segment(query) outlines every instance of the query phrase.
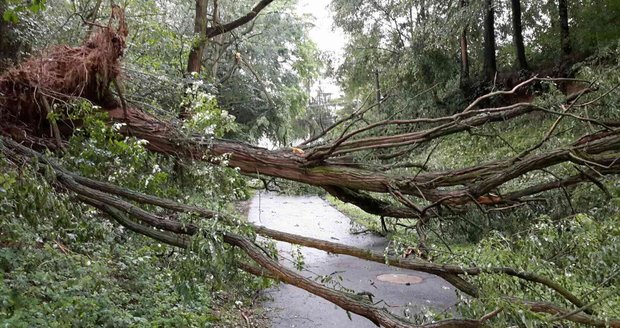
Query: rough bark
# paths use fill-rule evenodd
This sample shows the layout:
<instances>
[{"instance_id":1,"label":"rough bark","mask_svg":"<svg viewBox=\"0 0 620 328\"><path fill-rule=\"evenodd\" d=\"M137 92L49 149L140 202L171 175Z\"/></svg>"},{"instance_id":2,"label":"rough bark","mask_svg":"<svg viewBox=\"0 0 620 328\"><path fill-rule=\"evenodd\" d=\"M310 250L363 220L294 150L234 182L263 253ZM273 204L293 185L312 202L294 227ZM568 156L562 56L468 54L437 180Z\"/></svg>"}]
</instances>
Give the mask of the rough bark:
<instances>
[{"instance_id":1,"label":"rough bark","mask_svg":"<svg viewBox=\"0 0 620 328\"><path fill-rule=\"evenodd\" d=\"M560 33L561 55L561 63L564 64L568 59L571 53L571 48L569 31L568 12L568 0L558 0L559 19Z\"/></svg>"},{"instance_id":2,"label":"rough bark","mask_svg":"<svg viewBox=\"0 0 620 328\"><path fill-rule=\"evenodd\" d=\"M479 98L462 112L451 116L431 119L391 120L368 125L341 136L333 142L307 148L302 153L289 150L272 151L238 142L182 133L175 123L163 121L138 109L122 106L111 94L109 87L119 73L119 59L122 55L126 28L123 22L118 29L107 28L96 34L82 47L56 49L43 60L36 58L0 77L0 89L5 95L0 101L2 134L26 143L36 144L47 137L45 130L36 125L46 121L46 114L33 107L32 96L45 97L51 93L66 101L83 96L109 113L111 123L118 122L127 123L120 131L124 135L148 140L147 149L176 157L218 163L223 155L229 155L228 165L239 168L242 173L268 175L320 186L346 199L362 203L378 212L389 211L394 215L424 218L438 206L458 207L474 203L480 206L493 206L518 199L513 198L593 179L589 172L552 183L542 183L504 196L490 193L510 180L536 170L542 170L561 163L572 163L579 166L596 168L596 173L611 174L619 172L620 130L616 125L588 119L589 123L597 123L602 129L561 147L539 150L540 146L548 140L560 119L567 117L584 120L568 111L580 97L572 98L563 112L556 112L527 103L495 108L474 109L481 100L494 96L513 93L519 86L511 91L497 92ZM398 174L338 161L340 156L345 154L415 145L491 123L513 119L534 111L542 111L559 117L542 141L537 145L515 156L461 169ZM159 202L158 206L185 212L184 207L132 192L116 193L113 187L81 180L59 168L58 184L78 195L79 199L104 211L129 228L157 240L181 247L186 244L188 236L198 233L198 228L150 213L118 196L145 203ZM274 277L325 298L349 311L365 316L374 322L390 327L405 327L409 324L351 295L331 290L289 271L267 257L246 237L224 233L225 241L240 248ZM437 265L427 262L410 262L393 260L399 265L430 271L450 279L455 275L472 275L484 273L505 274L548 286L574 304L587 310L583 302L551 280L510 268L464 268L460 266ZM256 228L265 235L322 249L377 260L379 255L337 244ZM369 137L365 132L388 126L412 127L424 123L420 130L388 136ZM389 193L404 206L404 210L382 202L361 191ZM458 326L480 326L482 320L458 320L430 325L439 327ZM202 210L204 217L214 217L214 212ZM127 214L140 222L124 218ZM23 108L32 109L24 114Z\"/></svg>"},{"instance_id":3,"label":"rough bark","mask_svg":"<svg viewBox=\"0 0 620 328\"><path fill-rule=\"evenodd\" d=\"M0 139L0 149L9 156L14 152L51 166L55 170L58 180L69 190L88 199L95 199L113 206L117 209L151 225L156 228L180 234L193 235L198 232L198 228L192 224L180 224L176 221L151 214L132 204L119 200L118 196L143 204L153 205L179 212L199 214L202 218L211 219L217 217L226 224L235 224L235 220L221 213L217 213L201 207L182 204L171 200L165 199L122 188L109 183L98 181L80 176L65 169L56 162L9 139L4 140ZM446 264L437 264L419 259L403 258L395 256L387 256L383 253L318 239L282 232L267 228L250 224L254 231L260 235L277 240L322 250L330 253L346 255L380 263L386 263L393 266L435 274L445 279L459 289L472 296L478 296L477 289L470 283L457 276L461 275L474 276L482 274L503 274L520 278L524 280L541 284L554 290L578 307L584 307L584 302L552 280L535 274L504 267L487 267L483 268ZM3 143L11 150L7 150Z\"/></svg>"},{"instance_id":4,"label":"rough bark","mask_svg":"<svg viewBox=\"0 0 620 328\"><path fill-rule=\"evenodd\" d=\"M522 19L521 0L511 0L512 14L513 40L517 62L518 66L520 70L529 70L529 67L527 61L522 31Z\"/></svg>"},{"instance_id":5,"label":"rough bark","mask_svg":"<svg viewBox=\"0 0 620 328\"><path fill-rule=\"evenodd\" d=\"M121 108L108 112L113 120L128 123L119 132L149 141L146 147L153 151L184 158L217 162L220 155L231 154L228 164L247 174L259 174L287 179L326 188L341 197L355 198L345 190L378 192L392 194L397 193L413 196L433 203L428 206L396 210L381 203L368 203L368 208L374 208L377 214L398 217L418 217L426 214L436 205L457 206L476 202L485 205L495 205L511 199L488 196L494 189L513 179L526 173L550 167L563 162L572 162L581 166L589 161L595 161L601 165L610 165L609 173L614 173L619 165L614 157L604 156L604 152L620 149L620 130L594 133L583 138L566 147L552 151L532 154L486 163L471 167L447 171L423 172L415 176L390 174L375 170L343 165L327 160L317 163L289 150L279 150L273 151L240 142L214 138L205 140L202 136L188 137L177 132L175 126L157 119L136 109L130 109L127 122ZM473 126L490 122L497 113L486 113L481 116L475 116L458 124L446 126L444 132L434 129L429 130L446 136L449 132L463 131ZM531 112L532 106L507 109L498 119ZM390 212L380 213L382 207ZM427 140L428 134L419 140ZM444 187L457 187L448 190Z\"/></svg>"},{"instance_id":6,"label":"rough bark","mask_svg":"<svg viewBox=\"0 0 620 328\"><path fill-rule=\"evenodd\" d=\"M207 16L208 0L195 0L194 36L188 60L187 73L201 73L202 59L208 38L207 35Z\"/></svg>"},{"instance_id":7,"label":"rough bark","mask_svg":"<svg viewBox=\"0 0 620 328\"><path fill-rule=\"evenodd\" d=\"M4 154L14 158L16 152L28 156L33 156L52 166L56 173L57 181L65 188L76 194L79 200L96 208L109 215L120 224L132 231L142 234L161 242L183 248L188 248L190 244L189 236L201 233L196 227L170 219L163 219L128 202L102 191L96 190L83 185L76 181L76 175L68 172L51 160L10 140L0 141L0 148ZM265 254L263 250L247 237L233 233L221 231L220 233L225 243L238 247L250 258L260 265L271 277L300 288L325 299L337 305L345 310L367 318L379 326L399 328L424 327L481 327L481 322L477 320L447 320L421 326L417 326L401 318L394 316L386 310L373 305L369 300L362 296L328 288L285 267ZM122 192L134 199L153 200L157 197L144 195L131 191ZM97 186L102 187L106 190L118 190L122 188L99 182L94 182ZM171 205L169 200L157 201L161 205ZM126 215L137 218L141 223L128 219ZM8 144L12 151L5 148L4 143ZM182 208L181 203L172 207ZM82 178L88 181L93 182L93 180ZM256 273L256 269L250 271Z\"/></svg>"},{"instance_id":8,"label":"rough bark","mask_svg":"<svg viewBox=\"0 0 620 328\"><path fill-rule=\"evenodd\" d=\"M167 219L162 224L162 218L139 208L116 196L121 196L136 201L178 211L199 213L206 218L214 218L214 213L208 210L128 190L106 183L88 179L67 171L54 161L9 139L4 140L0 139L0 151L5 155L18 161L18 156L24 156L35 165L42 163L50 165L56 174L58 182L65 188L76 194L78 199L103 211L129 229L164 243L185 248L190 242L188 237L199 232L196 227L179 222L173 219ZM566 299L576 305L580 309L573 311L564 310L550 303L525 301L519 301L532 311L563 315L562 319L599 326L603 323L616 327L620 322L614 319L599 319L579 312L591 313L588 306L554 281L534 274L503 267L488 267L480 268L455 265L440 265L419 260L403 259L345 245L291 234L254 226L255 231L259 234L283 241L320 249L338 254L343 254L383 263L387 261L392 265L427 272L441 276L451 277L456 274L475 275L484 274L505 274L552 288ZM410 324L372 305L356 295L332 290L285 268L267 256L249 238L239 235L222 232L224 242L239 247L255 261L261 265L262 269L246 265L239 266L253 274L266 275L297 286L334 303L346 310L366 317L375 323L390 327L411 327ZM476 327L481 325L493 315L488 315L479 320L446 320L422 327ZM129 215L138 219L141 223L129 219L124 216ZM48 172L44 166L40 166L40 172Z\"/></svg>"},{"instance_id":9,"label":"rough bark","mask_svg":"<svg viewBox=\"0 0 620 328\"><path fill-rule=\"evenodd\" d=\"M497 72L496 55L495 32L494 16L495 12L494 7L493 0L485 0L484 5L484 51L483 49L484 65L483 70L484 78L488 81L493 81Z\"/></svg>"},{"instance_id":10,"label":"rough bark","mask_svg":"<svg viewBox=\"0 0 620 328\"><path fill-rule=\"evenodd\" d=\"M461 31L460 38L460 83L461 89L467 88L469 81L469 65L468 44L467 35L468 25L464 25ZM462 10L468 6L468 0L460 0L460 7Z\"/></svg>"},{"instance_id":11,"label":"rough bark","mask_svg":"<svg viewBox=\"0 0 620 328\"><path fill-rule=\"evenodd\" d=\"M420 144L494 122L501 122L525 115L534 111L550 111L528 103L520 103L504 107L475 109L479 102L493 96L508 95L536 79L531 79L508 91L495 92L477 99L461 113L433 119L391 120L374 123L350 132L331 142L306 148L303 153L288 150L271 151L243 143L181 133L174 123L162 121L136 108L126 108L115 99L108 87L120 73L120 59L127 29L122 23L117 30L104 29L92 36L85 47L59 48L48 54L45 61L34 58L6 75L0 76L0 87L6 95L0 102L4 133L12 135L11 128L17 126L26 129L26 139L46 137L49 130L45 111L40 111L26 94L37 92L60 95L61 100L83 97L100 106L108 112L112 122L126 123L121 133L149 141L147 147L151 150L178 157L215 162L224 154L232 154L229 164L246 174L257 174L282 178L329 188L344 198L355 200L360 204L370 199L359 191L388 193L402 204L401 208L372 200L365 205L379 215L402 217L420 217L432 214L436 206L461 206L472 202L491 206L500 204L505 200L487 193L520 175L568 161L583 165L572 152L578 151L588 156L595 156L603 152L616 149L617 131L591 134L591 143L570 145L566 148L535 154L525 154L472 167L445 171L420 172L414 175L396 174L361 165L341 163L340 157L347 154L385 149L397 149ZM412 127L417 125L426 127L419 130L387 136L368 136L368 132L390 126ZM419 199L418 205L411 201L409 195ZM67 127L75 126L75 122L68 122ZM59 81L58 76L71 77ZM45 74L31 74L41 71Z\"/></svg>"}]
</instances>

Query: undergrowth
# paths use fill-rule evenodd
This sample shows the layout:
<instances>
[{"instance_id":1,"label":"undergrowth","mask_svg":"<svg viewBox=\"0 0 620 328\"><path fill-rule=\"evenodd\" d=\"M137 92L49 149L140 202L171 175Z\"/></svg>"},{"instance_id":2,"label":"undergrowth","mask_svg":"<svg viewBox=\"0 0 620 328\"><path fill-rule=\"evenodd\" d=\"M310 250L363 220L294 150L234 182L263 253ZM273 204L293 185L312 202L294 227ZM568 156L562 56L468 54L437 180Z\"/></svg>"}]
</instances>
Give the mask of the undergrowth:
<instances>
[{"instance_id":1,"label":"undergrowth","mask_svg":"<svg viewBox=\"0 0 620 328\"><path fill-rule=\"evenodd\" d=\"M262 319L261 311L253 306L259 302L257 291L269 285L267 281L243 273L230 264L230 259L240 256L234 249L214 242L209 236L195 239L193 250L182 250L158 243L122 228L94 209L74 201L72 195L56 187L54 175L43 166L27 165L15 159L0 157L0 326L5 327L156 327L225 327L246 325L244 315L259 323ZM136 190L226 212L233 201L247 198L244 181L236 171L225 167L174 161L144 150L144 141L121 137L105 124L105 117L93 110L86 110L83 117L84 125L69 142L65 154L57 160L74 172ZM181 216L180 220L195 221L193 216ZM207 230L211 226L196 221ZM177 165L185 169L175 172Z\"/></svg>"}]
</instances>

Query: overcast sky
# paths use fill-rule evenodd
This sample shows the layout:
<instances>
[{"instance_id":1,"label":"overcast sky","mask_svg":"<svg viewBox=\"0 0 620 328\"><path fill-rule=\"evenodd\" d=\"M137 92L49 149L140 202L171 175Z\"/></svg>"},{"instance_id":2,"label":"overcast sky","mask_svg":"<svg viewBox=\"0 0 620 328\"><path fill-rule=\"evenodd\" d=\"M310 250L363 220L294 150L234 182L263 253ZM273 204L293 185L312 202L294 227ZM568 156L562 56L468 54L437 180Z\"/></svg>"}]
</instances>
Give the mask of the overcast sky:
<instances>
[{"instance_id":1,"label":"overcast sky","mask_svg":"<svg viewBox=\"0 0 620 328\"><path fill-rule=\"evenodd\" d=\"M329 9L330 0L299 0L297 7L297 11L301 14L310 14L315 17L314 27L310 31L310 37L317 45L321 51L329 52L334 58L336 63L340 62L343 54L343 50L345 43L345 37L343 32L338 29L334 29L332 15ZM321 87L324 91L332 93L336 96L341 91L333 81L325 80L320 82Z\"/></svg>"}]
</instances>

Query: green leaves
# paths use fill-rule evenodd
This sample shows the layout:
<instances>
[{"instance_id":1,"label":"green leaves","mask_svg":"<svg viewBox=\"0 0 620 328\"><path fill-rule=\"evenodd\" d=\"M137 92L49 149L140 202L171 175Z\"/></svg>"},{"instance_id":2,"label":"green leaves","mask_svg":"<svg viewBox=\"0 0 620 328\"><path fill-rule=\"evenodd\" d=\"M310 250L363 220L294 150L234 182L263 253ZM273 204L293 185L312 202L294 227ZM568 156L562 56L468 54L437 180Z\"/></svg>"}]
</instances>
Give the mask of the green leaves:
<instances>
[{"instance_id":1,"label":"green leaves","mask_svg":"<svg viewBox=\"0 0 620 328\"><path fill-rule=\"evenodd\" d=\"M29 13L38 13L42 11L46 8L46 0L30 0L26 1L16 0L7 0L8 9L7 7L2 14L2 19L15 24L19 22L20 16Z\"/></svg>"},{"instance_id":2,"label":"green leaves","mask_svg":"<svg viewBox=\"0 0 620 328\"><path fill-rule=\"evenodd\" d=\"M41 175L37 169L29 165L20 168L0 156L0 274L0 326L32 327L39 326L65 327L77 322L86 327L209 326L215 321L222 326L236 326L238 306L228 299L236 299L247 305L257 288L265 287L265 281L238 273L231 261L239 259L239 253L223 245L221 237L222 224L217 220L205 220L194 215L180 215L176 219L197 225L209 235L198 234L191 253L159 244L111 223L108 218L89 207L75 202L72 195L56 188L54 175ZM66 119L66 113L83 123L68 144L66 153L56 161L80 174L152 194L196 204L224 212L232 200L247 197L244 181L234 169L191 162L181 163L183 170L175 171L175 162L165 157L144 150L144 141L122 137L115 131L123 125L108 127L106 117L88 103L78 102L64 106L55 119ZM227 118L214 102L201 102L201 110L219 115L218 124ZM225 228L246 234L249 230L239 222L238 226ZM160 209L148 208L159 214L170 215Z\"/></svg>"},{"instance_id":3,"label":"green leaves","mask_svg":"<svg viewBox=\"0 0 620 328\"><path fill-rule=\"evenodd\" d=\"M2 16L2 17L5 21L13 23L17 23L18 21L18 16L16 11L12 10L5 10Z\"/></svg>"},{"instance_id":4,"label":"green leaves","mask_svg":"<svg viewBox=\"0 0 620 328\"><path fill-rule=\"evenodd\" d=\"M218 106L216 97L213 95L204 91L201 87L204 83L202 80L193 80L186 90L185 96L181 104L181 108L186 108L190 116L189 120L184 121L184 127L190 134L195 133L208 136L220 137L229 132L237 131L237 125L235 122L235 116L229 114L228 111L222 109Z\"/></svg>"}]
</instances>

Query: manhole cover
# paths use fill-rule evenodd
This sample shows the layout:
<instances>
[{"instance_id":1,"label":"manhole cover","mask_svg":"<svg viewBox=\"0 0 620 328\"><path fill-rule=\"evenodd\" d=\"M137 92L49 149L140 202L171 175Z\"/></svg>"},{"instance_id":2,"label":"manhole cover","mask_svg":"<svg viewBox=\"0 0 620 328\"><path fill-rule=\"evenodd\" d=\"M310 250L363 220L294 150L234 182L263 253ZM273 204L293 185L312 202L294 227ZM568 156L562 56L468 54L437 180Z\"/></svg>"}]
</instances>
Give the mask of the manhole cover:
<instances>
[{"instance_id":1,"label":"manhole cover","mask_svg":"<svg viewBox=\"0 0 620 328\"><path fill-rule=\"evenodd\" d=\"M414 284L418 284L422 282L423 278L417 276L405 274L384 274L377 276L377 279L381 281L397 284L409 285Z\"/></svg>"}]
</instances>

